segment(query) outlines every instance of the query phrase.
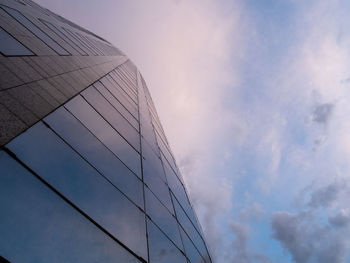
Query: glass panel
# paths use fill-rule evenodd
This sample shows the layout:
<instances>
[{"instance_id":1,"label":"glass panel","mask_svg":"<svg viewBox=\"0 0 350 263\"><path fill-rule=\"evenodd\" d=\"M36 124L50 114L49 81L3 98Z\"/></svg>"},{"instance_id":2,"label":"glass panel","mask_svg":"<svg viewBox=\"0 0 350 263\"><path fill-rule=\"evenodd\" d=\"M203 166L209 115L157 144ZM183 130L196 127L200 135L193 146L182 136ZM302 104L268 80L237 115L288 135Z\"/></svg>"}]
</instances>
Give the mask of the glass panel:
<instances>
[{"instance_id":1,"label":"glass panel","mask_svg":"<svg viewBox=\"0 0 350 263\"><path fill-rule=\"evenodd\" d=\"M118 100L118 98L114 97L110 91L106 89L102 83L100 82L96 82L94 85L97 90L112 104L114 108L118 110L128 121L135 129L139 130L139 125L138 121L134 117Z\"/></svg>"},{"instance_id":2,"label":"glass panel","mask_svg":"<svg viewBox=\"0 0 350 263\"><path fill-rule=\"evenodd\" d=\"M40 122L35 125L9 143L7 147L12 151L25 163L58 191L82 210L111 234L143 258L147 258L146 236L145 229L145 217L143 213L94 169L80 157L48 128Z\"/></svg>"},{"instance_id":3,"label":"glass panel","mask_svg":"<svg viewBox=\"0 0 350 263\"><path fill-rule=\"evenodd\" d=\"M117 111L115 109L94 87L95 86L91 86L81 93L81 94L89 103L93 108L97 110L104 119L113 127L138 151L140 151L140 136L138 132L133 128L121 114Z\"/></svg>"},{"instance_id":4,"label":"glass panel","mask_svg":"<svg viewBox=\"0 0 350 263\"><path fill-rule=\"evenodd\" d=\"M3 214L0 218L0 249L2 256L12 262L33 262L40 263L51 262L55 263L66 262L141 262L104 233L95 225L51 190L5 153L0 150L0 210Z\"/></svg>"},{"instance_id":5,"label":"glass panel","mask_svg":"<svg viewBox=\"0 0 350 263\"><path fill-rule=\"evenodd\" d=\"M143 157L147 162L145 169L149 172L155 175L160 177L165 183L166 181L166 179L163 167L161 161L158 157L154 152L150 146L142 139L141 144L142 142L142 155Z\"/></svg>"},{"instance_id":6,"label":"glass panel","mask_svg":"<svg viewBox=\"0 0 350 263\"><path fill-rule=\"evenodd\" d=\"M183 186L178 178L173 171L170 166L164 158L162 158L165 171L167 178L168 184L171 190L174 194L177 199L180 203L183 208L186 212L187 215L190 219L198 231L200 232L200 228L197 222L196 216L194 214L193 209L190 204L188 200L187 195Z\"/></svg>"},{"instance_id":7,"label":"glass panel","mask_svg":"<svg viewBox=\"0 0 350 263\"><path fill-rule=\"evenodd\" d=\"M123 91L127 96L130 101L136 104L137 102L137 98L134 92L132 92L130 87L127 84L125 79L124 79L116 73L116 70L115 70L110 74L116 83L120 86Z\"/></svg>"},{"instance_id":8,"label":"glass panel","mask_svg":"<svg viewBox=\"0 0 350 263\"><path fill-rule=\"evenodd\" d=\"M152 193L145 187L146 208L147 212L150 217L162 230L178 247L182 249L181 239L179 233L178 225L175 219L168 211Z\"/></svg>"},{"instance_id":9,"label":"glass panel","mask_svg":"<svg viewBox=\"0 0 350 263\"><path fill-rule=\"evenodd\" d=\"M138 119L138 114L137 107L134 106L136 105L133 105L126 99L125 94L123 94L120 88L119 89L117 85L114 81L113 83L106 77L104 77L100 80L104 86L113 94L115 98L117 98L126 109L137 119Z\"/></svg>"},{"instance_id":10,"label":"glass panel","mask_svg":"<svg viewBox=\"0 0 350 263\"><path fill-rule=\"evenodd\" d=\"M187 261L185 257L161 231L149 220L147 222L148 230L149 252L150 262L155 263L182 263L180 262L186 263Z\"/></svg>"},{"instance_id":11,"label":"glass panel","mask_svg":"<svg viewBox=\"0 0 350 263\"><path fill-rule=\"evenodd\" d=\"M174 212L170 196L170 194L168 186L161 180L159 176L156 175L150 167L149 163L147 161L143 161L143 169L144 181L147 185L157 197L168 209L173 215L175 213Z\"/></svg>"},{"instance_id":12,"label":"glass panel","mask_svg":"<svg viewBox=\"0 0 350 263\"><path fill-rule=\"evenodd\" d=\"M61 107L44 119L54 130L89 162L106 177L117 187L138 205L142 208L144 207L143 196L143 186L141 181L110 151L87 129L74 117L68 112L65 108Z\"/></svg>"},{"instance_id":13,"label":"glass panel","mask_svg":"<svg viewBox=\"0 0 350 263\"><path fill-rule=\"evenodd\" d=\"M100 140L125 164L135 173L141 178L141 163L140 156L112 127L90 106L81 96L77 96L64 105L75 116Z\"/></svg>"},{"instance_id":14,"label":"glass panel","mask_svg":"<svg viewBox=\"0 0 350 263\"><path fill-rule=\"evenodd\" d=\"M200 252L203 257L207 257L207 251L204 242L199 234L194 227L191 222L186 215L174 197L173 200L176 213L176 215L181 225L184 229L193 242Z\"/></svg>"},{"instance_id":15,"label":"glass panel","mask_svg":"<svg viewBox=\"0 0 350 263\"><path fill-rule=\"evenodd\" d=\"M77 51L82 55L87 55L87 53L85 52L69 38L55 26L52 24L46 21L42 20L39 20L42 22L59 36L69 44Z\"/></svg>"},{"instance_id":16,"label":"glass panel","mask_svg":"<svg viewBox=\"0 0 350 263\"><path fill-rule=\"evenodd\" d=\"M20 55L27 56L34 55L33 53L18 41L4 30L4 29L0 27L0 51L3 55L10 56L22 56Z\"/></svg>"},{"instance_id":17,"label":"glass panel","mask_svg":"<svg viewBox=\"0 0 350 263\"><path fill-rule=\"evenodd\" d=\"M195 247L192 242L188 237L186 233L180 227L180 231L181 235L185 250L186 255L189 259L191 263L203 263L205 262L201 256L198 251Z\"/></svg>"},{"instance_id":18,"label":"glass panel","mask_svg":"<svg viewBox=\"0 0 350 263\"><path fill-rule=\"evenodd\" d=\"M66 28L63 28L64 31L80 45L86 49L84 50L88 50L91 54L96 55L97 55L94 51L89 48L83 41L76 36L73 32Z\"/></svg>"},{"instance_id":19,"label":"glass panel","mask_svg":"<svg viewBox=\"0 0 350 263\"><path fill-rule=\"evenodd\" d=\"M51 48L55 51L60 55L70 55L67 51L58 44L45 33L35 25L21 13L18 11L8 7L1 5L2 8L12 16L20 23L35 35Z\"/></svg>"}]
</instances>

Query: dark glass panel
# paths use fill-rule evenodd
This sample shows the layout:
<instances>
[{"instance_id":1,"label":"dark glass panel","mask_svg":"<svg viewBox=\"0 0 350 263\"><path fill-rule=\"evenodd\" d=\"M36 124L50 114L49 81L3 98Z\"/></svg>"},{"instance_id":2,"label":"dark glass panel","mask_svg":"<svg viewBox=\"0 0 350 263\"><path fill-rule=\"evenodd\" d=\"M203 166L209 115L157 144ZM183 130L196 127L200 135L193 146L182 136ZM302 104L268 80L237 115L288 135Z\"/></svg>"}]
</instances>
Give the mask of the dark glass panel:
<instances>
[{"instance_id":1,"label":"dark glass panel","mask_svg":"<svg viewBox=\"0 0 350 263\"><path fill-rule=\"evenodd\" d=\"M145 160L143 162L143 171L144 181L152 191L157 197L168 209L173 215L175 213L174 212L170 196L169 188L168 187L160 178L160 177L155 174L153 169L151 168L149 163Z\"/></svg>"},{"instance_id":2,"label":"dark glass panel","mask_svg":"<svg viewBox=\"0 0 350 263\"><path fill-rule=\"evenodd\" d=\"M123 92L114 81L113 83L106 77L108 76L104 77L100 80L102 83L120 102L137 120L138 118L138 111L136 106L130 103L131 102L126 99L126 96Z\"/></svg>"},{"instance_id":3,"label":"dark glass panel","mask_svg":"<svg viewBox=\"0 0 350 263\"><path fill-rule=\"evenodd\" d=\"M67 51L58 44L39 28L28 19L21 13L18 11L8 7L1 5L2 8L12 16L20 23L40 39L46 44L60 55L70 55Z\"/></svg>"},{"instance_id":4,"label":"dark glass panel","mask_svg":"<svg viewBox=\"0 0 350 263\"><path fill-rule=\"evenodd\" d=\"M136 150L140 152L140 135L116 109L99 93L94 86L90 86L90 87L84 90L81 94L89 103L93 107L100 113L103 118L117 130Z\"/></svg>"},{"instance_id":5,"label":"dark glass panel","mask_svg":"<svg viewBox=\"0 0 350 263\"><path fill-rule=\"evenodd\" d=\"M162 158L166 176L167 176L167 180L170 188L186 213L189 218L192 222L195 227L196 227L197 231L201 233L201 230L198 223L192 207L189 202L187 195L183 186L179 179L171 168L170 166L164 158Z\"/></svg>"},{"instance_id":6,"label":"dark glass panel","mask_svg":"<svg viewBox=\"0 0 350 263\"><path fill-rule=\"evenodd\" d=\"M140 155L102 118L81 96L78 96L65 104L65 107L71 112L100 140L121 160L135 173L140 177L141 171L141 164Z\"/></svg>"},{"instance_id":7,"label":"dark glass panel","mask_svg":"<svg viewBox=\"0 0 350 263\"><path fill-rule=\"evenodd\" d=\"M187 261L183 254L179 251L169 239L149 220L147 221L148 231L149 251L150 263L182 263L180 262L186 263Z\"/></svg>"},{"instance_id":8,"label":"dark glass panel","mask_svg":"<svg viewBox=\"0 0 350 263\"><path fill-rule=\"evenodd\" d=\"M18 41L4 30L4 29L0 27L0 51L3 55L10 56L27 56L34 55L33 53Z\"/></svg>"},{"instance_id":9,"label":"dark glass panel","mask_svg":"<svg viewBox=\"0 0 350 263\"><path fill-rule=\"evenodd\" d=\"M169 212L151 192L146 187L145 189L146 205L146 209L147 213L151 218L162 230L178 247L182 249L181 239L179 233L178 225L175 219Z\"/></svg>"},{"instance_id":10,"label":"dark glass panel","mask_svg":"<svg viewBox=\"0 0 350 263\"><path fill-rule=\"evenodd\" d=\"M174 208L175 206L176 215L180 223L180 224L186 232L197 248L203 257L207 257L207 251L204 242L202 238L193 225L175 198L173 198Z\"/></svg>"},{"instance_id":11,"label":"dark glass panel","mask_svg":"<svg viewBox=\"0 0 350 263\"><path fill-rule=\"evenodd\" d=\"M0 249L2 256L12 262L29 262L42 263L51 262L55 263L66 262L131 262L138 263L137 259L103 232L95 225L46 186L5 153L0 150L0 208L2 212L0 219Z\"/></svg>"},{"instance_id":12,"label":"dark glass panel","mask_svg":"<svg viewBox=\"0 0 350 263\"><path fill-rule=\"evenodd\" d=\"M59 36L64 40L74 49L79 52L79 54L83 55L87 55L87 53L83 51L80 47L69 38L61 31L55 26L47 21L41 20L42 22Z\"/></svg>"},{"instance_id":13,"label":"dark glass panel","mask_svg":"<svg viewBox=\"0 0 350 263\"><path fill-rule=\"evenodd\" d=\"M65 140L88 161L105 176L117 187L123 192L132 200L142 208L143 208L143 186L141 181L109 150L87 129L74 117L68 112L65 108L61 107L44 119L64 140Z\"/></svg>"},{"instance_id":14,"label":"dark glass panel","mask_svg":"<svg viewBox=\"0 0 350 263\"><path fill-rule=\"evenodd\" d=\"M192 242L188 237L186 233L180 227L180 231L184 247L186 255L190 261L192 263L205 263L205 262L201 256L198 251L195 247Z\"/></svg>"},{"instance_id":15,"label":"dark glass panel","mask_svg":"<svg viewBox=\"0 0 350 263\"><path fill-rule=\"evenodd\" d=\"M142 154L143 158L147 161L147 163L145 167L146 171L151 173L155 175L160 177L165 183L166 181L166 179L164 171L161 160L158 157L152 149L147 143L147 142L142 139L141 144L142 142Z\"/></svg>"},{"instance_id":16,"label":"dark glass panel","mask_svg":"<svg viewBox=\"0 0 350 263\"><path fill-rule=\"evenodd\" d=\"M35 125L9 143L7 147L12 151L25 163L51 185L92 218L105 229L140 256L147 258L146 238L145 227L145 215L113 186L60 139L48 128L40 122Z\"/></svg>"},{"instance_id":17,"label":"dark glass panel","mask_svg":"<svg viewBox=\"0 0 350 263\"><path fill-rule=\"evenodd\" d=\"M116 97L114 97L110 91L106 89L104 85L100 82L96 82L94 85L97 90L112 104L114 108L118 110L129 122L136 130L139 130L139 124L137 120L118 100Z\"/></svg>"}]
</instances>

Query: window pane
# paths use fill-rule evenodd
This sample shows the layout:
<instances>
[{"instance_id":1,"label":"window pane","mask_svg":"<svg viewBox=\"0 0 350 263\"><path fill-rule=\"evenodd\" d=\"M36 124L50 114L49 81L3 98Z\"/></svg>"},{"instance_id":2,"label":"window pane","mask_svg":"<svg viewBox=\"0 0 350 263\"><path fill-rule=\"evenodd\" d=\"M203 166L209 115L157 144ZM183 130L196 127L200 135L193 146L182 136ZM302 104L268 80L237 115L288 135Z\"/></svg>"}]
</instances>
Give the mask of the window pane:
<instances>
[{"instance_id":1,"label":"window pane","mask_svg":"<svg viewBox=\"0 0 350 263\"><path fill-rule=\"evenodd\" d=\"M134 174L110 151L87 129L74 117L68 112L65 108L61 107L44 119L64 140L65 140L89 162L105 176L117 187L139 206L143 209L143 187L142 183L135 174Z\"/></svg>"},{"instance_id":2,"label":"window pane","mask_svg":"<svg viewBox=\"0 0 350 263\"><path fill-rule=\"evenodd\" d=\"M149 170L149 172L153 173L154 175L159 176L165 183L166 181L166 179L164 171L161 160L158 157L152 149L145 140L142 139L141 144L142 142L142 155L145 160L146 160L148 165L145 168Z\"/></svg>"},{"instance_id":3,"label":"window pane","mask_svg":"<svg viewBox=\"0 0 350 263\"><path fill-rule=\"evenodd\" d=\"M114 81L112 83L109 77L108 79L106 75L105 77L104 77L100 80L105 87L112 93L133 116L137 119L138 119L138 111L136 105L132 104L127 98L125 93L123 93L123 92Z\"/></svg>"},{"instance_id":4,"label":"window pane","mask_svg":"<svg viewBox=\"0 0 350 263\"><path fill-rule=\"evenodd\" d=\"M33 262L40 263L51 262L55 263L66 262L139 262L138 260L104 233L95 225L76 210L5 153L0 150L0 208L2 212L0 219L0 249L2 256L12 262Z\"/></svg>"},{"instance_id":5,"label":"window pane","mask_svg":"<svg viewBox=\"0 0 350 263\"><path fill-rule=\"evenodd\" d=\"M149 250L150 262L155 263L182 263L180 262L186 263L187 261L185 257L163 233L149 220L147 222L148 230Z\"/></svg>"},{"instance_id":6,"label":"window pane","mask_svg":"<svg viewBox=\"0 0 350 263\"><path fill-rule=\"evenodd\" d=\"M64 196L71 201L105 229L140 256L147 258L146 238L145 227L145 218L144 214L113 186L60 139L48 128L40 122L16 138L8 144L8 148L14 152L19 158Z\"/></svg>"},{"instance_id":7,"label":"window pane","mask_svg":"<svg viewBox=\"0 0 350 263\"><path fill-rule=\"evenodd\" d=\"M11 8L2 5L0 6L4 9L20 23L35 35L51 48L55 51L60 55L71 55L53 40L45 33L35 25L21 13Z\"/></svg>"},{"instance_id":8,"label":"window pane","mask_svg":"<svg viewBox=\"0 0 350 263\"><path fill-rule=\"evenodd\" d=\"M21 55L25 56L34 55L33 53L3 29L0 26L0 52L5 55L8 56L21 56Z\"/></svg>"},{"instance_id":9,"label":"window pane","mask_svg":"<svg viewBox=\"0 0 350 263\"><path fill-rule=\"evenodd\" d=\"M189 259L191 263L203 263L205 262L201 256L198 251L195 247L192 242L188 237L186 233L180 227L180 231L181 235L185 250L186 255ZM210 262L209 260L208 262Z\"/></svg>"},{"instance_id":10,"label":"window pane","mask_svg":"<svg viewBox=\"0 0 350 263\"><path fill-rule=\"evenodd\" d=\"M76 117L100 140L125 164L135 173L140 177L141 171L141 164L140 155L111 127L90 105L80 96L79 95L64 105L75 117Z\"/></svg>"},{"instance_id":11,"label":"window pane","mask_svg":"<svg viewBox=\"0 0 350 263\"><path fill-rule=\"evenodd\" d=\"M182 249L181 239L179 233L178 225L175 219L169 212L151 192L145 187L146 207L147 212L150 217L162 230L178 247Z\"/></svg>"},{"instance_id":12,"label":"window pane","mask_svg":"<svg viewBox=\"0 0 350 263\"><path fill-rule=\"evenodd\" d=\"M170 194L168 186L161 180L159 176L156 175L150 167L149 163L145 160L143 162L143 169L144 181L161 202L165 205L172 214L174 214L174 212L170 196Z\"/></svg>"},{"instance_id":13,"label":"window pane","mask_svg":"<svg viewBox=\"0 0 350 263\"><path fill-rule=\"evenodd\" d=\"M173 200L176 213L176 215L181 225L186 232L197 248L200 252L203 257L208 257L206 248L204 242L199 234L194 227L191 222L186 215L174 197Z\"/></svg>"},{"instance_id":14,"label":"window pane","mask_svg":"<svg viewBox=\"0 0 350 263\"><path fill-rule=\"evenodd\" d=\"M41 21L48 27L64 40L69 44L77 51L82 55L87 55L87 53L85 52L69 38L55 26L52 24L46 21L42 20L39 21Z\"/></svg>"},{"instance_id":15,"label":"window pane","mask_svg":"<svg viewBox=\"0 0 350 263\"><path fill-rule=\"evenodd\" d=\"M136 130L139 130L139 125L138 121L134 117L118 100L118 98L114 97L110 91L106 89L102 83L100 82L96 82L94 85L97 90L112 104L114 108L118 110L128 121Z\"/></svg>"},{"instance_id":16,"label":"window pane","mask_svg":"<svg viewBox=\"0 0 350 263\"><path fill-rule=\"evenodd\" d=\"M131 145L138 151L140 151L140 135L120 113L97 91L94 86L90 86L90 87L83 91L81 94L93 108L99 112L103 118L117 130L129 143Z\"/></svg>"}]
</instances>

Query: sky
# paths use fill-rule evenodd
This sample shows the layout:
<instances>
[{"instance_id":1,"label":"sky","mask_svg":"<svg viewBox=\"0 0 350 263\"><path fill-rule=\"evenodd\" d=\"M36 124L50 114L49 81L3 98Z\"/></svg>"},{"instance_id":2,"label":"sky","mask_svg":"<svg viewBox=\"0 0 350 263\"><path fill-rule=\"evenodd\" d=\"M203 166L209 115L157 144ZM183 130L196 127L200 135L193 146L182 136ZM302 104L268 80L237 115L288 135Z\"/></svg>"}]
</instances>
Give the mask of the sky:
<instances>
[{"instance_id":1,"label":"sky","mask_svg":"<svg viewBox=\"0 0 350 263\"><path fill-rule=\"evenodd\" d=\"M165 131L204 231L212 257L216 263L350 263L350 257L350 127L350 28L350 2L346 0L152 0L145 1L136 0L37 0L38 3L105 38L123 51L138 66L148 85Z\"/></svg>"}]
</instances>

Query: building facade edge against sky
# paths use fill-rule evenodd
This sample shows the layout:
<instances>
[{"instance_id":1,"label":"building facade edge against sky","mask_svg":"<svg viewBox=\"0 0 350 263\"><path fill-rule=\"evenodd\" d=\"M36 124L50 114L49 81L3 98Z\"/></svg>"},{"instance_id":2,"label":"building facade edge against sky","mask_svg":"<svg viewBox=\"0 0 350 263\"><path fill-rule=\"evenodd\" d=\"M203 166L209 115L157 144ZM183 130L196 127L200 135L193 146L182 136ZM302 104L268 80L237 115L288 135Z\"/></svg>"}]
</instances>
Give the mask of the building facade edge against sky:
<instances>
[{"instance_id":1,"label":"building facade edge against sky","mask_svg":"<svg viewBox=\"0 0 350 263\"><path fill-rule=\"evenodd\" d=\"M27 260L44 261L48 257L67 262L109 261L117 260L135 262L211 262L199 223L190 203L179 172L145 82L135 66L120 51L104 40L30 1L2 1L0 2L1 22L1 86L0 95L1 117L1 163L2 194L1 210L4 214L1 224L0 256L12 262Z\"/></svg>"}]
</instances>

